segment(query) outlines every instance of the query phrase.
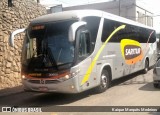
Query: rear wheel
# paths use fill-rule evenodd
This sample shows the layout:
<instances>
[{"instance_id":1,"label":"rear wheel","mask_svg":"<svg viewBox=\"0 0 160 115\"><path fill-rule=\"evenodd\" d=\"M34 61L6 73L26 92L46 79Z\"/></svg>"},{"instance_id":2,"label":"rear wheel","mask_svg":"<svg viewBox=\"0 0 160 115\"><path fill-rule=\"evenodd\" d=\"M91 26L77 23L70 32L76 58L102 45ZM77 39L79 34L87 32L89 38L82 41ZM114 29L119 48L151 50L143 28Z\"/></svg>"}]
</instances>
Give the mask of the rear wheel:
<instances>
[{"instance_id":1,"label":"rear wheel","mask_svg":"<svg viewBox=\"0 0 160 115\"><path fill-rule=\"evenodd\" d=\"M110 80L109 73L107 70L103 70L101 76L100 81L101 79L100 84L99 86L95 88L95 90L97 93L101 93L105 91L109 88L110 84Z\"/></svg>"},{"instance_id":2,"label":"rear wheel","mask_svg":"<svg viewBox=\"0 0 160 115\"><path fill-rule=\"evenodd\" d=\"M158 88L159 84L157 83L153 83L153 86L156 88Z\"/></svg>"},{"instance_id":3,"label":"rear wheel","mask_svg":"<svg viewBox=\"0 0 160 115\"><path fill-rule=\"evenodd\" d=\"M145 67L143 71L144 75L145 74L148 72L149 68L149 61L147 60L145 60Z\"/></svg>"}]
</instances>

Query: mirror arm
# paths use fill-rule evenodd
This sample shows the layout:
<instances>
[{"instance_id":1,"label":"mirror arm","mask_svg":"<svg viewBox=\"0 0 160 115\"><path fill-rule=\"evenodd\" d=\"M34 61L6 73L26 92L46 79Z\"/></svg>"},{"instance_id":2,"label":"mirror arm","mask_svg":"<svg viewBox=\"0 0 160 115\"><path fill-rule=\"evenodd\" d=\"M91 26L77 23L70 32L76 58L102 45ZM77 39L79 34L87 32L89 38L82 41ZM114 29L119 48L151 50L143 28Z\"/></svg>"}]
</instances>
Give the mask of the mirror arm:
<instances>
[{"instance_id":1,"label":"mirror arm","mask_svg":"<svg viewBox=\"0 0 160 115\"><path fill-rule=\"evenodd\" d=\"M160 42L160 39L158 38L156 38L156 41L157 43Z\"/></svg>"},{"instance_id":2,"label":"mirror arm","mask_svg":"<svg viewBox=\"0 0 160 115\"><path fill-rule=\"evenodd\" d=\"M10 44L13 48L14 46L14 36L17 34L24 32L26 29L24 28L22 29L15 30L13 33L11 33L9 40L10 40Z\"/></svg>"},{"instance_id":3,"label":"mirror arm","mask_svg":"<svg viewBox=\"0 0 160 115\"><path fill-rule=\"evenodd\" d=\"M86 22L80 21L81 22L76 22L71 25L69 29L69 36L68 37L70 42L73 42L75 39L75 34L77 30L79 27L87 24Z\"/></svg>"}]
</instances>

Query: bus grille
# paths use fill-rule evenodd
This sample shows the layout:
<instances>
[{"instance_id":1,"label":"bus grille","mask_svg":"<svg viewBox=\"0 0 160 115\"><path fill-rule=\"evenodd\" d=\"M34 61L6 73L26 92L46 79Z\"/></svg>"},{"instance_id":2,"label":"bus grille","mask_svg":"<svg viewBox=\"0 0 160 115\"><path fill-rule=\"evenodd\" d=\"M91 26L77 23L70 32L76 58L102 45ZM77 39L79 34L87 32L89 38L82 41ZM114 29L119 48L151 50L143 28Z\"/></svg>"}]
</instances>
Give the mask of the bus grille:
<instances>
[{"instance_id":1,"label":"bus grille","mask_svg":"<svg viewBox=\"0 0 160 115\"><path fill-rule=\"evenodd\" d=\"M55 80L46 80L45 82L46 84L59 83L61 81Z\"/></svg>"},{"instance_id":2,"label":"bus grille","mask_svg":"<svg viewBox=\"0 0 160 115\"><path fill-rule=\"evenodd\" d=\"M28 80L28 82L38 84L40 84L40 80Z\"/></svg>"},{"instance_id":3,"label":"bus grille","mask_svg":"<svg viewBox=\"0 0 160 115\"><path fill-rule=\"evenodd\" d=\"M44 80L44 83L43 84L48 84L59 83L61 81L55 80ZM28 80L28 82L38 84L42 84L42 83L41 80Z\"/></svg>"}]
</instances>

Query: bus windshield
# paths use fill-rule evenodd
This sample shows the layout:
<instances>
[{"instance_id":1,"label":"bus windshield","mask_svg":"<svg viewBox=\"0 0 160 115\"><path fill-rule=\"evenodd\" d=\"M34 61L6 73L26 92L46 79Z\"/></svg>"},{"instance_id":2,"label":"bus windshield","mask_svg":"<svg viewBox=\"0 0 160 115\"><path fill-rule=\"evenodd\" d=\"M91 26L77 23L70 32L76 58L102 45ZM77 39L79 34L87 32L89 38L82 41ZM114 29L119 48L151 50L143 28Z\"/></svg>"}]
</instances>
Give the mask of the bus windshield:
<instances>
[{"instance_id":1,"label":"bus windshield","mask_svg":"<svg viewBox=\"0 0 160 115\"><path fill-rule=\"evenodd\" d=\"M69 42L68 35L69 28L71 24L75 22L76 21L66 21L62 22L51 23L35 25L30 26L27 32L26 33L26 40L22 57L22 61L24 65L26 65L30 68L50 68L54 67L58 69L59 69L60 66L66 66L67 64L67 67L71 66L74 58L74 43Z\"/></svg>"}]
</instances>

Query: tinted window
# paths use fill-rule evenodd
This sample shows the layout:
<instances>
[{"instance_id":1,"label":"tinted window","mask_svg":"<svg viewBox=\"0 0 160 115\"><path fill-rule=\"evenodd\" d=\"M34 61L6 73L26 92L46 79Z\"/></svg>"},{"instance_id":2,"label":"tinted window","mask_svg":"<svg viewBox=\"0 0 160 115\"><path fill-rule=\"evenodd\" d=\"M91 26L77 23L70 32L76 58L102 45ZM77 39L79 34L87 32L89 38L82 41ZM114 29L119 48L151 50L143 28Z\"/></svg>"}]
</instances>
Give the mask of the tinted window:
<instances>
[{"instance_id":1,"label":"tinted window","mask_svg":"<svg viewBox=\"0 0 160 115\"><path fill-rule=\"evenodd\" d=\"M104 22L103 29L102 38L102 42L105 42L106 40L113 31L119 26L120 26L120 23L115 21L105 19ZM109 42L119 42L118 38L114 35L113 38L111 38Z\"/></svg>"},{"instance_id":2,"label":"tinted window","mask_svg":"<svg viewBox=\"0 0 160 115\"><path fill-rule=\"evenodd\" d=\"M25 64L29 64L29 68L51 67L56 66L68 64L72 63L74 59L74 50L75 48L74 43L71 43L68 38L68 34L69 28L75 21L69 20L71 21L65 21L53 23L49 23L36 25L30 25L30 28L28 34L24 51L25 51L25 55L27 55L27 59L23 55L23 61Z\"/></svg>"},{"instance_id":3,"label":"tinted window","mask_svg":"<svg viewBox=\"0 0 160 115\"><path fill-rule=\"evenodd\" d=\"M126 24L119 22L114 21L106 19L104 21L103 29L102 38L102 42L105 42L106 40L113 31L118 27L124 24L125 25L126 25L125 29L123 29L119 31L111 38L109 42L119 42L123 39L126 38L138 41L141 43L148 43L146 42L152 43L156 41L155 31L154 33L153 30L148 29L140 27L127 24Z\"/></svg>"},{"instance_id":4,"label":"tinted window","mask_svg":"<svg viewBox=\"0 0 160 115\"><path fill-rule=\"evenodd\" d=\"M90 40L89 33L84 31L83 30L80 34L79 41L79 57L86 56L90 53Z\"/></svg>"},{"instance_id":5,"label":"tinted window","mask_svg":"<svg viewBox=\"0 0 160 115\"><path fill-rule=\"evenodd\" d=\"M77 49L76 47L77 51L76 49L77 55L77 63L78 63L85 59L90 55L91 51L91 44L90 39L91 41L89 32L86 27L82 27L77 30L76 38L76 42L77 46L76 44Z\"/></svg>"},{"instance_id":6,"label":"tinted window","mask_svg":"<svg viewBox=\"0 0 160 115\"><path fill-rule=\"evenodd\" d=\"M86 17L82 19L86 22L87 22L87 23L86 27L90 34L91 42L91 51L95 50L94 49L96 40L99 27L100 19L100 17L89 16L91 17Z\"/></svg>"}]
</instances>

